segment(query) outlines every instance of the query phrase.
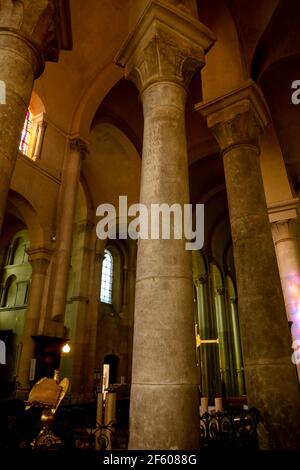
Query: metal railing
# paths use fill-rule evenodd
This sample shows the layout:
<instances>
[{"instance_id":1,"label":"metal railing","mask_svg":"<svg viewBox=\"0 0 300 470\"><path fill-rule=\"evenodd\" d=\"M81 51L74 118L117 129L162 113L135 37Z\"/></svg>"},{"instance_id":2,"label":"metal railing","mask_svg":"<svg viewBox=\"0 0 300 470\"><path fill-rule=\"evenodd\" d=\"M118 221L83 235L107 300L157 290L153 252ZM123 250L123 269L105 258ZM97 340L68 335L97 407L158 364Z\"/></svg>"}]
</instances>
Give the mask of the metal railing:
<instances>
[{"instance_id":1,"label":"metal railing","mask_svg":"<svg viewBox=\"0 0 300 470\"><path fill-rule=\"evenodd\" d=\"M213 414L205 413L200 417L201 448L225 448L258 449L257 429L257 425L260 419L260 414L258 410L254 408L247 410L237 409L230 409L223 411L219 411Z\"/></svg>"}]
</instances>

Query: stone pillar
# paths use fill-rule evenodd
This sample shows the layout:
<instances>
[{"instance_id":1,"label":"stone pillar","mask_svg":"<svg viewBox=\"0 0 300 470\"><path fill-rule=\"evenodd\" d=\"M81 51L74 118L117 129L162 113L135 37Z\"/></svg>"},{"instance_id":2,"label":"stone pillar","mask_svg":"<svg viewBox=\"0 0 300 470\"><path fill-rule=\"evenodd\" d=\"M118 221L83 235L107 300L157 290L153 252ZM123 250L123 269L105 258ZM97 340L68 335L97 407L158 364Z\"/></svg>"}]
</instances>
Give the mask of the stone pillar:
<instances>
[{"instance_id":1,"label":"stone pillar","mask_svg":"<svg viewBox=\"0 0 300 470\"><path fill-rule=\"evenodd\" d=\"M287 318L291 326L292 341L300 340L300 265L299 244L297 236L297 220L293 218L286 220L281 220L272 222L272 232L274 241L282 287L285 303ZM298 378L300 382L300 364L297 364Z\"/></svg>"},{"instance_id":2,"label":"stone pillar","mask_svg":"<svg viewBox=\"0 0 300 470\"><path fill-rule=\"evenodd\" d=\"M262 447L276 449L297 448L300 441L300 403L299 388L295 369L291 361L291 340L286 318L275 253L269 222L259 159L259 137L268 121L268 112L262 94L256 85L250 80L238 89L222 98L198 105L197 109L207 118L208 126L214 134L220 146L223 158L230 216L239 302L239 312L244 358L246 385L249 406L257 407L261 411L266 434L260 436Z\"/></svg>"},{"instance_id":3,"label":"stone pillar","mask_svg":"<svg viewBox=\"0 0 300 470\"><path fill-rule=\"evenodd\" d=\"M87 373L91 371L86 363L88 355L90 337L89 332L90 327L89 322L94 322L89 317L89 303L91 299L91 283L93 286L93 280L91 277L91 268L95 253L92 246L95 246L95 229L94 224L88 221L85 221L77 226L78 230L78 255L79 261L77 265L79 271L77 274L77 280L74 295L71 299L72 303L72 315L74 319L74 334L72 340L72 347L70 361L72 365L72 382L71 387L72 401L82 403L91 399L93 390L91 388L92 383ZM99 301L100 286L98 277L97 295ZM94 369L91 375L93 377Z\"/></svg>"},{"instance_id":4,"label":"stone pillar","mask_svg":"<svg viewBox=\"0 0 300 470\"><path fill-rule=\"evenodd\" d=\"M127 314L127 311L128 300L127 297L127 292L128 274L128 268L126 264L124 264L123 269L123 275L122 294L122 311L124 316L125 310Z\"/></svg>"},{"instance_id":5,"label":"stone pillar","mask_svg":"<svg viewBox=\"0 0 300 470\"><path fill-rule=\"evenodd\" d=\"M31 284L30 286L29 299L22 338L22 346L18 371L17 381L20 383L19 387L21 391L27 391L29 388L29 378L30 362L34 355L35 344L32 336L37 334L38 326L46 276L47 270L51 257L51 252L45 248L39 248L27 250L29 256L28 259L32 267Z\"/></svg>"},{"instance_id":6,"label":"stone pillar","mask_svg":"<svg viewBox=\"0 0 300 470\"><path fill-rule=\"evenodd\" d=\"M76 208L77 193L80 176L81 164L87 153L87 145L82 139L75 137L70 140L70 151L65 163L62 188L60 219L58 234L58 250L56 256L56 273L52 309L52 320L59 321L64 318L69 274L69 269L72 245L72 241L73 227Z\"/></svg>"},{"instance_id":7,"label":"stone pillar","mask_svg":"<svg viewBox=\"0 0 300 470\"><path fill-rule=\"evenodd\" d=\"M171 230L171 240L139 240L137 266L130 415L130 449L196 449L199 445L199 393L197 379L193 309L193 286L190 253L185 250L185 240L176 240ZM144 113L144 132L140 202L150 209L151 204L189 203L188 170L185 128L185 113L186 91L189 81L195 70L204 64L204 51L214 42L211 33L201 23L183 14L176 8L165 5L159 1L151 1L148 5L140 21L120 52L117 61L126 67L126 76L134 81L140 90Z\"/></svg>"},{"instance_id":8,"label":"stone pillar","mask_svg":"<svg viewBox=\"0 0 300 470\"><path fill-rule=\"evenodd\" d=\"M133 343L134 315L135 299L136 273L137 247L137 243L132 240L129 250L129 258L128 281L128 307L127 305L128 311L128 362L127 379L127 383L131 383L132 377L132 365Z\"/></svg>"},{"instance_id":9,"label":"stone pillar","mask_svg":"<svg viewBox=\"0 0 300 470\"><path fill-rule=\"evenodd\" d=\"M27 8L19 3L12 0L8 0L0 3L0 81L5 84L5 100L0 105L0 233L2 227L6 204L7 195L17 156L21 134L32 91L34 80L42 73L45 60L57 60L60 46L64 47L64 41L58 38L59 34L56 27L58 23L56 17L57 13L52 0L32 0ZM60 24L63 29L63 7L60 12Z\"/></svg>"},{"instance_id":10,"label":"stone pillar","mask_svg":"<svg viewBox=\"0 0 300 470\"><path fill-rule=\"evenodd\" d=\"M88 383L87 388L92 391L94 386L94 374L97 367L98 370L99 364L96 364L97 346L98 321L99 315L100 289L101 272L103 257L103 253L95 253L94 249L94 259L90 266L90 278L91 284L90 295L90 299L88 307L88 334L87 332L88 342L87 360L88 372L87 377ZM95 242L94 247L95 249Z\"/></svg>"}]
</instances>

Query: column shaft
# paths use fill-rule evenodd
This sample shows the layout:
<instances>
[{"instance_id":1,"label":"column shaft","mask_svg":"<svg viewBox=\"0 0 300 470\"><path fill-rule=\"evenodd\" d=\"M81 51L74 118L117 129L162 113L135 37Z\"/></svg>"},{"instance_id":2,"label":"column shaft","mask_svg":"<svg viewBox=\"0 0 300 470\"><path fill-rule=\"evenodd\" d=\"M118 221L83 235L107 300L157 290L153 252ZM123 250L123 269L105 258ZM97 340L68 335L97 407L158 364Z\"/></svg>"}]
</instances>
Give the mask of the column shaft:
<instances>
[{"instance_id":1,"label":"column shaft","mask_svg":"<svg viewBox=\"0 0 300 470\"><path fill-rule=\"evenodd\" d=\"M94 232L94 224L86 222L79 225L79 229L78 244L81 239L78 256L80 260L78 266L80 273L78 276L77 288L72 299L72 315L75 319L74 335L72 339L73 346L71 352L72 376L72 400L81 403L92 398L92 390L87 388L91 384L90 379L86 372L91 372L85 363L88 355L89 343L89 323L90 319L88 315L88 305L90 300L91 284L94 280L91 277L91 268L95 253L92 247L95 243ZM96 290L99 300L99 283ZM94 371L92 371L92 378Z\"/></svg>"},{"instance_id":2,"label":"column shaft","mask_svg":"<svg viewBox=\"0 0 300 470\"><path fill-rule=\"evenodd\" d=\"M70 141L70 153L65 165L63 181L63 191L62 195L58 239L59 246L56 256L56 274L52 308L52 320L60 320L64 318L69 274L69 269L72 245L72 241L73 227L76 208L77 194L79 180L80 176L81 162L87 152L85 143L79 139L75 138Z\"/></svg>"},{"instance_id":3,"label":"column shaft","mask_svg":"<svg viewBox=\"0 0 300 470\"><path fill-rule=\"evenodd\" d=\"M130 407L130 437L129 448L134 449L193 449L199 447L199 405L195 343L192 269L190 252L185 251L185 239L177 240L174 236L174 219L170 216L170 239L150 239L140 239L138 246L134 327L131 400ZM195 70L204 65L204 52L213 44L214 38L211 32L202 24L173 6L153 0L148 2L143 15L116 58L117 62L125 67L125 73L139 88L143 104L144 118L144 132L140 202L150 209L151 204L182 205L189 202L188 167L185 128L186 89Z\"/></svg>"},{"instance_id":4,"label":"column shaft","mask_svg":"<svg viewBox=\"0 0 300 470\"><path fill-rule=\"evenodd\" d=\"M280 276L288 321L290 322L291 328L292 340L295 341L300 340L300 261L299 246L297 236L297 224L296 219L277 221L272 224L272 230ZM299 382L300 382L300 364L297 364L297 370Z\"/></svg>"},{"instance_id":5,"label":"column shaft","mask_svg":"<svg viewBox=\"0 0 300 470\"><path fill-rule=\"evenodd\" d=\"M185 251L184 240L139 240L138 251L133 356L130 448L146 448L165 449L178 448L185 449L198 447L199 428L198 423L198 392L195 353L195 341L193 315L193 290L190 252ZM145 119L141 193L140 202L150 208L150 203L176 203L183 204L188 202L188 180L184 114L185 110L185 90L177 84L160 82L152 85L142 94Z\"/></svg>"},{"instance_id":6,"label":"column shaft","mask_svg":"<svg viewBox=\"0 0 300 470\"><path fill-rule=\"evenodd\" d=\"M199 106L204 115L208 116L208 124L212 129L221 147L223 158L230 217L239 302L239 311L248 401L249 405L257 408L261 411L266 434L260 434L260 443L262 447L276 449L297 448L300 441L300 399L298 382L295 369L291 360L291 339L285 312L276 258L270 227L260 166L258 139L268 118L267 110L262 95L254 83L249 80L239 89L221 99Z\"/></svg>"},{"instance_id":7,"label":"column shaft","mask_svg":"<svg viewBox=\"0 0 300 470\"><path fill-rule=\"evenodd\" d=\"M2 227L6 204L7 196L13 171L14 169L22 130L32 90L38 59L37 52L28 40L14 32L0 29L0 78L5 84L6 91L5 104L0 104L0 233Z\"/></svg>"},{"instance_id":8,"label":"column shaft","mask_svg":"<svg viewBox=\"0 0 300 470\"><path fill-rule=\"evenodd\" d=\"M34 358L34 352L35 344L32 336L37 334L38 325L44 289L46 274L50 259L51 253L45 249L42 250L38 249L36 250L29 250L29 261L32 266L31 286L30 287L29 299L22 338L22 346L17 379L19 383L19 388L24 391L29 389L29 372L31 359Z\"/></svg>"},{"instance_id":9,"label":"column shaft","mask_svg":"<svg viewBox=\"0 0 300 470\"><path fill-rule=\"evenodd\" d=\"M56 8L53 0L44 1L34 0L30 1L30 8L14 0L0 1L0 14L1 18L0 33L0 84L5 93L1 94L0 117L0 232L1 232L6 205L7 196L17 156L21 134L26 114L30 101L34 80L39 77L43 70L45 61L51 60L57 61L60 48L71 48L67 1L60 8ZM64 31L63 38L60 32Z\"/></svg>"},{"instance_id":10,"label":"column shaft","mask_svg":"<svg viewBox=\"0 0 300 470\"><path fill-rule=\"evenodd\" d=\"M236 147L226 152L223 158L230 215L239 298L239 307L246 377L247 393L249 405L257 407L263 414L265 425L268 431L268 441L265 445L272 448L296 447L299 442L297 435L299 431L296 416L300 417L298 385L295 380L295 373L291 358L291 342L285 313L274 248L270 229L257 148L245 145Z\"/></svg>"}]
</instances>

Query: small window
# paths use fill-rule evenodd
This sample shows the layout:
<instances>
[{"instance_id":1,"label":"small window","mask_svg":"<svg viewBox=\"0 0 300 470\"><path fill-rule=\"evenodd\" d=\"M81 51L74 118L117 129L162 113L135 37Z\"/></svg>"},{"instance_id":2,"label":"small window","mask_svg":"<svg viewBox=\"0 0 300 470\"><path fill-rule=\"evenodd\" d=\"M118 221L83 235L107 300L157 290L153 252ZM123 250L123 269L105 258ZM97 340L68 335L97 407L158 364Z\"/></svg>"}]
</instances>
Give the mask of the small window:
<instances>
[{"instance_id":1,"label":"small window","mask_svg":"<svg viewBox=\"0 0 300 470\"><path fill-rule=\"evenodd\" d=\"M29 146L30 141L32 132L33 125L30 111L28 109L26 116L23 128L20 142L19 146L19 150L25 155L28 156Z\"/></svg>"},{"instance_id":2,"label":"small window","mask_svg":"<svg viewBox=\"0 0 300 470\"><path fill-rule=\"evenodd\" d=\"M102 264L101 284L100 297L101 302L109 304L112 304L112 295L113 273L113 258L111 252L105 249L104 254L104 258Z\"/></svg>"}]
</instances>

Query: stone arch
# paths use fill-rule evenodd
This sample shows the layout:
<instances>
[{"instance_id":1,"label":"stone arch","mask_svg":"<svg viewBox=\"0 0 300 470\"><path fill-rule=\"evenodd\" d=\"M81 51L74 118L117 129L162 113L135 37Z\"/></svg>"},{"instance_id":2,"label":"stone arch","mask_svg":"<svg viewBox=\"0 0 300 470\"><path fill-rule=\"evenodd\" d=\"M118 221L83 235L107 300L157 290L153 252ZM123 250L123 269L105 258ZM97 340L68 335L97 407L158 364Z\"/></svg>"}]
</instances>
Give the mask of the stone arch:
<instances>
[{"instance_id":1,"label":"stone arch","mask_svg":"<svg viewBox=\"0 0 300 470\"><path fill-rule=\"evenodd\" d=\"M102 101L115 84L123 77L123 70L113 64L110 64L97 75L94 78L87 86L83 92L79 100L75 111L73 115L70 131L71 134L79 134L88 140L92 123L97 110L99 107Z\"/></svg>"},{"instance_id":2,"label":"stone arch","mask_svg":"<svg viewBox=\"0 0 300 470\"><path fill-rule=\"evenodd\" d=\"M3 297L1 301L1 306L4 307L13 307L15 304L17 289L17 279L16 275L12 274L6 279L6 280L4 288L4 292Z\"/></svg>"},{"instance_id":3,"label":"stone arch","mask_svg":"<svg viewBox=\"0 0 300 470\"><path fill-rule=\"evenodd\" d=\"M50 241L50 237L48 238L39 220L38 215L32 205L22 196L14 191L10 191L9 196L9 203L8 207L13 211L18 214L19 217L28 229L29 230L30 244L31 247L36 247L45 246L49 245Z\"/></svg>"},{"instance_id":4,"label":"stone arch","mask_svg":"<svg viewBox=\"0 0 300 470\"><path fill-rule=\"evenodd\" d=\"M238 87L247 77L247 70L242 53L237 29L229 8L225 1L221 0L211 0L213 1L203 3L199 9L199 19L216 35L217 39L215 43L206 56L206 66L201 70L202 80L203 100L206 101L221 96Z\"/></svg>"}]
</instances>

